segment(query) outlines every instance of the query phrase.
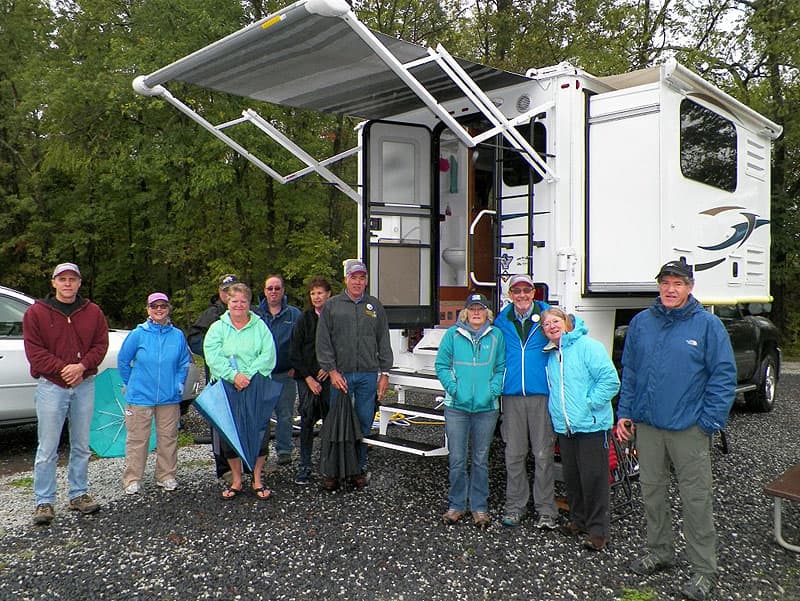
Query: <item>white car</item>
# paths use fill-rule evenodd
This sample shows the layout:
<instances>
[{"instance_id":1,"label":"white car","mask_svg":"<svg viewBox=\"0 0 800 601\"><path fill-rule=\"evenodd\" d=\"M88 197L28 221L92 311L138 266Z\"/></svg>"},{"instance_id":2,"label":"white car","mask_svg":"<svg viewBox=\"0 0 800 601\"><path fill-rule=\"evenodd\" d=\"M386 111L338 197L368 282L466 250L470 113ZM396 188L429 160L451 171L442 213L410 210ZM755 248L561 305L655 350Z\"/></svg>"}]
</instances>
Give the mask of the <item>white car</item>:
<instances>
[{"instance_id":1,"label":"white car","mask_svg":"<svg viewBox=\"0 0 800 601\"><path fill-rule=\"evenodd\" d=\"M34 423L36 419L34 400L34 391L36 382L31 376L28 362L24 352L22 333L22 323L23 315L27 308L34 303L34 299L13 289L0 286L0 425ZM109 329L109 346L107 354L99 368L98 373L108 368L117 368L117 353L130 330ZM204 373L192 362L185 387L183 407L188 407L188 403L198 395L204 384Z\"/></svg>"}]
</instances>

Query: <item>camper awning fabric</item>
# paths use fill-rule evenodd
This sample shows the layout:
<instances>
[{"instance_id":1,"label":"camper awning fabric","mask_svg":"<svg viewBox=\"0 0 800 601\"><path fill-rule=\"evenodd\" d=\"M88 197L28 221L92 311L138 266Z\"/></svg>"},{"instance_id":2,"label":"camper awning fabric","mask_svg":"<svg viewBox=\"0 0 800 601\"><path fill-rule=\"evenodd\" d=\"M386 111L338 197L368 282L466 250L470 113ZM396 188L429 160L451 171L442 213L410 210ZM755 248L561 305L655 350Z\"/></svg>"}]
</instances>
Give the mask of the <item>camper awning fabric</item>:
<instances>
[{"instance_id":1,"label":"camper awning fabric","mask_svg":"<svg viewBox=\"0 0 800 601\"><path fill-rule=\"evenodd\" d=\"M176 80L253 99L326 113L343 114L369 119L377 119L406 112L425 105L352 29L341 17L309 13L305 2L298 2L275 14L255 23L145 77L143 82L150 87ZM463 95L456 85L432 62L409 70L440 103ZM476 83L485 91L528 81L526 77L459 59L459 63ZM424 47L374 32L382 44L402 63L423 58L428 55Z\"/></svg>"}]
</instances>

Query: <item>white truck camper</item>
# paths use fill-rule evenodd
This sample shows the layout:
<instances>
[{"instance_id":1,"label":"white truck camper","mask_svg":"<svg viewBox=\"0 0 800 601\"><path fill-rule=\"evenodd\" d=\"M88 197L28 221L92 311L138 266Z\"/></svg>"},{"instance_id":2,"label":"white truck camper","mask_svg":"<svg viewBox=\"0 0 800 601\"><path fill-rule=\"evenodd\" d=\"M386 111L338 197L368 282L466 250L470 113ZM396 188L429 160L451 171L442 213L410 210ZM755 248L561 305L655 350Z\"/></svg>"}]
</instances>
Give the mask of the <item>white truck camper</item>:
<instances>
[{"instance_id":1,"label":"white truck camper","mask_svg":"<svg viewBox=\"0 0 800 601\"><path fill-rule=\"evenodd\" d=\"M656 67L609 77L596 77L566 63L517 75L452 57L443 47L427 48L374 32L359 21L346 0L303 0L134 82L136 92L164 99L282 184L314 172L358 204L359 251L370 270L370 290L388 309L396 364L389 378L403 402L407 388L442 392L432 368L441 334L453 323L470 290L485 293L498 311L508 302L507 283L513 274L532 274L538 297L583 317L592 335L612 350L615 330L652 301L657 291L655 272L667 260L681 258L695 268L695 295L703 304L769 303L770 189L770 145L783 129L672 60ZM322 161L312 157L252 109L216 126L170 94L165 85L172 79L275 104L361 118L358 147ZM225 133L231 127L256 126L308 166L290 175L280 174ZM399 441L386 435L391 406L382 410L380 434L371 443L425 455L446 454L446 447ZM359 158L359 181L354 187L333 174L329 165L355 155ZM405 413L440 419L440 412L405 406Z\"/></svg>"}]
</instances>

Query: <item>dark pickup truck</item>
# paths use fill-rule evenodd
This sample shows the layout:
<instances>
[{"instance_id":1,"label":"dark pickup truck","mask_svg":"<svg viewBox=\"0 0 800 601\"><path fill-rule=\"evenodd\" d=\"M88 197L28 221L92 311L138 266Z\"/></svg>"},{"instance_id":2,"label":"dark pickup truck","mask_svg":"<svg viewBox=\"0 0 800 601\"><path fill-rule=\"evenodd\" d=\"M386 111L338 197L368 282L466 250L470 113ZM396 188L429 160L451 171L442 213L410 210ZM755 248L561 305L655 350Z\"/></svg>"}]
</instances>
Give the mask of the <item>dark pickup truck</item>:
<instances>
[{"instance_id":1,"label":"dark pickup truck","mask_svg":"<svg viewBox=\"0 0 800 601\"><path fill-rule=\"evenodd\" d=\"M742 394L747 407L751 410L759 412L767 412L772 410L774 404L777 384L779 379L781 362L780 337L776 326L767 318L762 315L770 307L761 303L754 303L747 305L710 306L706 308L718 316L728 331L734 352L737 369L737 393ZM616 327L613 354L615 365L620 369L627 324Z\"/></svg>"}]
</instances>

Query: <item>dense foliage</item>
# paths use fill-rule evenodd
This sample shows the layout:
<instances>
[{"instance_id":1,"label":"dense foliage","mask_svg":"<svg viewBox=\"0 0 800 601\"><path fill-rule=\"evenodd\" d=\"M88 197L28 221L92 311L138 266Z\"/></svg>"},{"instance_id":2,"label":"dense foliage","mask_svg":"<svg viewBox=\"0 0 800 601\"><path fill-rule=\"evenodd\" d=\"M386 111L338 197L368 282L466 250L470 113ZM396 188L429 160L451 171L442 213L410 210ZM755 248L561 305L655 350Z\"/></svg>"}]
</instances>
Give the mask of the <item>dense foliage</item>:
<instances>
[{"instance_id":1,"label":"dense foliage","mask_svg":"<svg viewBox=\"0 0 800 601\"><path fill-rule=\"evenodd\" d=\"M355 205L341 194L309 177L282 187L159 100L137 96L130 87L134 75L148 73L285 5L275 0L59 0L0 0L0 274L2 283L37 295L47 291L47 272L57 260L75 260L85 271L84 293L98 301L116 324L130 325L142 318L142 298L153 289L165 290L175 298L177 323L184 325L208 304L217 275L233 270L258 288L268 272L284 273L292 300L300 302L305 278L316 273L339 279L341 260L356 253ZM671 55L786 128L773 153L773 238L772 277L776 319L789 346L798 347L800 324L795 283L799 277L797 201L800 185L795 159L800 147L798 128L800 35L797 26L800 3L796 0L445 0L441 2L362 0L353 3L360 18L375 29L428 45L443 44L453 54L519 72L568 60L599 76L649 66ZM355 144L352 120L262 105L257 108L318 159L330 156ZM212 123L226 122L253 102L173 84L175 95L189 99ZM242 129L233 136L252 145L283 174L301 166L254 131ZM356 180L354 164L334 169L348 183Z\"/></svg>"}]
</instances>

